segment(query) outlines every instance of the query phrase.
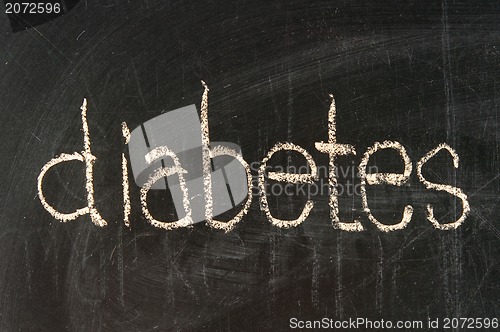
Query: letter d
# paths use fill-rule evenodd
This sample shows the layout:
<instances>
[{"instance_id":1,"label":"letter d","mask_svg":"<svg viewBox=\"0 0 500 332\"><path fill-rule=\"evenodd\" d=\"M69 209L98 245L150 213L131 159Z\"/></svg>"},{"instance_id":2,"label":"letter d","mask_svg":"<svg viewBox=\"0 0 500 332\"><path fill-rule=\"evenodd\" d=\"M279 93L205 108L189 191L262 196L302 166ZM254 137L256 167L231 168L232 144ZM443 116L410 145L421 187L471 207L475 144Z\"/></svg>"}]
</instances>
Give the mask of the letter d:
<instances>
[{"instance_id":1,"label":"letter d","mask_svg":"<svg viewBox=\"0 0 500 332\"><path fill-rule=\"evenodd\" d=\"M93 173L93 164L97 158L92 155L90 147L90 136L86 117L87 109L87 100L84 98L81 108L82 123L84 135L84 150L81 154L76 152L72 154L67 154L63 153L59 156L52 159L43 166L38 177L38 196L44 208L56 219L65 222L76 219L80 215L90 214L93 223L98 226L106 226L107 222L101 217L94 204ZM70 161L77 160L85 163L86 169L86 181L87 201L88 203L86 207L78 209L74 212L70 213L62 213L58 211L49 204L47 202L43 193L42 185L43 179L48 170L59 163Z\"/></svg>"}]
</instances>

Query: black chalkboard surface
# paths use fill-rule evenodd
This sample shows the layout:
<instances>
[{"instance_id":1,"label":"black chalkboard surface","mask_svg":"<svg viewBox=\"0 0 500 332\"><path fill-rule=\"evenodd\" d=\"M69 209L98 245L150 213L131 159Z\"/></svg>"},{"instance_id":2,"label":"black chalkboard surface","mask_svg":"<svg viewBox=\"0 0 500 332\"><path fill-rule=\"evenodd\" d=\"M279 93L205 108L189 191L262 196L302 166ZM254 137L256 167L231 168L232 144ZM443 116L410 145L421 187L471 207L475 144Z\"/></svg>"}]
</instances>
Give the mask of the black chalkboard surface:
<instances>
[{"instance_id":1,"label":"black chalkboard surface","mask_svg":"<svg viewBox=\"0 0 500 332\"><path fill-rule=\"evenodd\" d=\"M499 1L242 1L87 0L62 2L63 13L30 22L33 17L0 13L1 200L0 237L0 331L278 331L329 328L359 330L497 330L500 317L500 147L500 5ZM168 224L189 215L183 209L180 170L166 153L148 170L145 155L163 145L178 159L191 195L193 223ZM222 141L248 164L249 180L241 163L230 155L211 159L207 149ZM144 185L157 168L171 169L168 177L160 176L147 194ZM214 212L207 216L205 172L209 170ZM51 213L50 206L58 213L78 213L67 220ZM47 165L51 159L70 155L72 160ZM225 223L242 212L242 218L230 227ZM124 195L130 198L130 215L124 208ZM142 180L137 180L138 169L148 171ZM127 127L133 134L127 144Z\"/></svg>"}]
</instances>

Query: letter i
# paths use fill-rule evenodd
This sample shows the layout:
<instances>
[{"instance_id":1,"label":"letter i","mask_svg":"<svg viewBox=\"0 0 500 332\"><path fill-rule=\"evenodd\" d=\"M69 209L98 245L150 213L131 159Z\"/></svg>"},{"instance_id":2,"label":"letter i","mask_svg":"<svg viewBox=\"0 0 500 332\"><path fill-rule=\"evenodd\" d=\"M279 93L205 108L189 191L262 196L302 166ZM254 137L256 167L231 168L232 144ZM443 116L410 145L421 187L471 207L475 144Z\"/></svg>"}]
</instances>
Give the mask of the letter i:
<instances>
[{"instance_id":1,"label":"letter i","mask_svg":"<svg viewBox=\"0 0 500 332\"><path fill-rule=\"evenodd\" d=\"M130 227L130 222L129 218L131 210L130 196L128 174L128 169L127 160L124 152L122 152L122 178L123 198L123 202L124 222L125 226ZM127 122L122 122L122 133L125 140L125 146L130 142L130 131L126 123Z\"/></svg>"}]
</instances>

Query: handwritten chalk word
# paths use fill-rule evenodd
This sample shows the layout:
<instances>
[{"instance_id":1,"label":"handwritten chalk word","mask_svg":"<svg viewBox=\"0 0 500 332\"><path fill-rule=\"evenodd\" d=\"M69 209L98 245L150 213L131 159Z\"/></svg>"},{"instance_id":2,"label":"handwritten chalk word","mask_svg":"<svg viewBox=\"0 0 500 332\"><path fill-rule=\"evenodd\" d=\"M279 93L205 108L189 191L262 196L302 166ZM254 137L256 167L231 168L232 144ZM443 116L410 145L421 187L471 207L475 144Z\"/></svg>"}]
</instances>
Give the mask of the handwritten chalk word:
<instances>
[{"instance_id":1,"label":"handwritten chalk word","mask_svg":"<svg viewBox=\"0 0 500 332\"><path fill-rule=\"evenodd\" d=\"M208 86L202 81L204 89L201 105L201 121L203 181L206 223L211 227L229 232L237 225L248 212L252 201L252 179L249 165L240 153L233 149L218 145L211 147L208 116ZM73 220L82 215L89 214L93 223L102 227L108 225L95 207L93 181L93 165L98 159L91 153L91 142L87 119L87 102L85 98L81 107L81 114L84 137L84 151L58 155L43 166L38 177L38 195L43 207L56 219L62 222ZM185 183L184 176L187 172L180 163L177 155L166 146L160 146L147 153L144 157L148 165L160 158L171 158L175 166L161 167L155 170L141 188L140 201L143 215L153 226L168 230L189 226L192 222L188 188ZM413 169L411 161L403 145L396 141L375 142L366 150L358 166L358 170L361 181L361 195L363 210L369 219L380 231L387 232L404 229L410 223L413 213L413 206L405 205L400 222L394 224L385 224L374 216L369 208L366 186L386 184L398 187L407 184ZM220 156L229 156L238 161L245 170L248 188L248 195L240 211L230 221L220 221L213 218L213 198L211 174L211 160ZM76 160L85 163L87 205L71 213L61 213L48 203L43 193L43 179L47 172L54 166L61 163ZM265 174L268 162L278 151L293 151L304 157L310 172L306 174L283 172L268 172L268 178L275 181L296 184L312 183L318 180L317 167L313 157L303 148L290 142L280 142L275 145L262 160L258 172L258 183L260 208L270 222L277 227L285 228L296 227L306 220L314 206L313 200L307 200L299 216L292 220L285 220L274 217L268 204L265 181ZM356 149L353 145L337 143L336 130L336 109L334 97L330 94L331 102L328 114L328 142L315 142L316 150L329 155L329 169L328 180L330 189L329 202L331 222L334 228L350 232L359 232L365 229L359 220L341 221L339 215L337 184L336 159L341 156L356 155ZM156 220L149 210L147 199L148 192L156 182L163 178L177 174L183 198L184 218L171 222ZM443 224L439 223L434 216L432 204L427 204L427 219L436 229L443 230L456 229L464 222L470 210L466 194L459 188L449 185L430 182L422 174L423 166L440 151L445 150L452 156L454 169L459 167L459 156L448 144L442 143L422 157L417 163L416 171L419 181L429 190L443 191L462 200L462 214L457 220ZM402 173L367 173L367 167L372 154L385 149L391 149L396 151L402 159L404 166ZM122 154L123 221L126 226L130 226L131 203L130 199L128 163L124 152ZM130 130L124 121L122 127L125 146L130 142Z\"/></svg>"}]
</instances>

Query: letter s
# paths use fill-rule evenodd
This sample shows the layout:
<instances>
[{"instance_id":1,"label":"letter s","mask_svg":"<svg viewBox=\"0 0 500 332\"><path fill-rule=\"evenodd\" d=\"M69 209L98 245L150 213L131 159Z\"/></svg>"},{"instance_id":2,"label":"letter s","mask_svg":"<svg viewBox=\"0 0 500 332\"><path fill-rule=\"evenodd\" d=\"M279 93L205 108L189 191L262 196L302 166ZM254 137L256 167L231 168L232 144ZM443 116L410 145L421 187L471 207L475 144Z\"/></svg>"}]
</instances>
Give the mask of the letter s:
<instances>
[{"instance_id":1,"label":"letter s","mask_svg":"<svg viewBox=\"0 0 500 332\"><path fill-rule=\"evenodd\" d=\"M459 188L443 184L436 184L426 180L422 174L422 168L425 163L437 154L440 150L445 149L449 152L453 159L454 168L458 168L459 158L458 154L448 145L446 143L442 143L422 157L417 164L417 176L427 189L433 189L446 192L461 199L462 203L462 214L460 218L454 222L443 224L439 223L434 216L432 204L427 204L427 219L432 223L435 228L442 230L448 230L455 229L463 223L470 211L470 207L467 199L467 195Z\"/></svg>"}]
</instances>

